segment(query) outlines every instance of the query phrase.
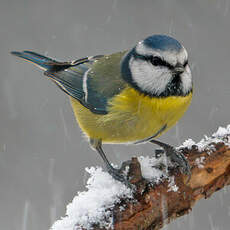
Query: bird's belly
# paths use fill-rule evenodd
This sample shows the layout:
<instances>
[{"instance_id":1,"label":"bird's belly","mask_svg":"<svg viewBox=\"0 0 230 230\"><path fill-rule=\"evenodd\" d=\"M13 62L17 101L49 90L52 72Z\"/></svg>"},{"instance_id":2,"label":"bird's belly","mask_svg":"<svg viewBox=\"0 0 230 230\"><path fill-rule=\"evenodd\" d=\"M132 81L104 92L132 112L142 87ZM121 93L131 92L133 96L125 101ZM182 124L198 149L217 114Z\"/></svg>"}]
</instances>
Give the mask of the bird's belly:
<instances>
[{"instance_id":1,"label":"bird's belly","mask_svg":"<svg viewBox=\"0 0 230 230\"><path fill-rule=\"evenodd\" d=\"M119 143L139 141L154 136L157 132L159 136L170 128L179 120L186 110L191 101L192 93L184 97L179 97L175 96L163 98L153 98L139 94L133 89L127 89L121 94L117 96L111 101L108 114L104 115L93 114L76 100L72 98L71 99L72 106L77 120L82 130L91 138L100 139L104 142L111 143ZM166 127L162 132L158 133L165 125Z\"/></svg>"}]
</instances>

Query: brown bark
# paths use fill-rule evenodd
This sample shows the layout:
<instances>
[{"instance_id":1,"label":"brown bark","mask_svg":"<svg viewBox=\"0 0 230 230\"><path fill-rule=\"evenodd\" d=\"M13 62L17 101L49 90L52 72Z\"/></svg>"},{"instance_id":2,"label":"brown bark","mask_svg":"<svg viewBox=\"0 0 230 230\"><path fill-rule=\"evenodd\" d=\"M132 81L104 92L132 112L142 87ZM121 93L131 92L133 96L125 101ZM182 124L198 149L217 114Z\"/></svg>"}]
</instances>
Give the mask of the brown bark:
<instances>
[{"instance_id":1,"label":"brown bark","mask_svg":"<svg viewBox=\"0 0 230 230\"><path fill-rule=\"evenodd\" d=\"M171 220L188 213L196 202L202 198L207 198L225 186L230 184L230 147L223 142L215 144L214 143L210 144L216 148L211 153L206 151L198 152L197 147L194 145L190 151L186 148L182 149L183 153L186 155L191 166L191 171L192 173L190 181L186 183L187 179L186 176L181 174L178 169L170 169L169 173L175 177L175 183L179 188L177 192L169 191L169 181L166 179L157 185L150 185L146 180L141 177L141 172L140 165L137 158L133 158L130 164L129 175L132 183L136 185L135 200L124 200L112 210L114 215L114 229L120 230L151 229L161 229L165 223L169 223ZM205 157L203 167L198 167L196 159L203 156ZM119 210L121 205L126 207L123 211ZM225 137L225 143L229 138L230 137ZM95 227L96 230L101 228Z\"/></svg>"}]
</instances>

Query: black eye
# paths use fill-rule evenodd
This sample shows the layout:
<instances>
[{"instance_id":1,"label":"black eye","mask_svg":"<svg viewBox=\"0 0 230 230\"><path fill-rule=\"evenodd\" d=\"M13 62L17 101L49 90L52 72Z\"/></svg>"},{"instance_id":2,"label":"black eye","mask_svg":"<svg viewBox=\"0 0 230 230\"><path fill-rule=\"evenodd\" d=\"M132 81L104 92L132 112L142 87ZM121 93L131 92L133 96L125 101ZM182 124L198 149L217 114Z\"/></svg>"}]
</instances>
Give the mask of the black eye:
<instances>
[{"instance_id":1,"label":"black eye","mask_svg":"<svg viewBox=\"0 0 230 230\"><path fill-rule=\"evenodd\" d=\"M151 63L155 66L160 66L164 65L164 62L161 58L157 57L152 57L150 61L151 61Z\"/></svg>"},{"instance_id":2,"label":"black eye","mask_svg":"<svg viewBox=\"0 0 230 230\"><path fill-rule=\"evenodd\" d=\"M188 62L188 61L187 59L183 65L185 68L187 66Z\"/></svg>"},{"instance_id":3,"label":"black eye","mask_svg":"<svg viewBox=\"0 0 230 230\"><path fill-rule=\"evenodd\" d=\"M153 56L153 58L152 56L150 60L152 64L152 65L157 66L163 66L168 68L169 69L173 69L173 66L169 64L169 63L164 60L163 60L159 57Z\"/></svg>"}]
</instances>

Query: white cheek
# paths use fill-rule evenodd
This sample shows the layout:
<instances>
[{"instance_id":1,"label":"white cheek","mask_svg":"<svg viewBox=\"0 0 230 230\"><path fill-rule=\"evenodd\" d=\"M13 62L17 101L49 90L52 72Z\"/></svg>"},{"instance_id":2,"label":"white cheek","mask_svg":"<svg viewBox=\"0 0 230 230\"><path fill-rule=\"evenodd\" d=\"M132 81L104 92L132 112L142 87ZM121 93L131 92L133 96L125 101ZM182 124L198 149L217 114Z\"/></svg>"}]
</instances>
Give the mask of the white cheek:
<instances>
[{"instance_id":1,"label":"white cheek","mask_svg":"<svg viewBox=\"0 0 230 230\"><path fill-rule=\"evenodd\" d=\"M192 88L192 77L190 67L187 65L185 69L184 73L181 74L182 86L183 86L182 90L183 88L183 93L185 94L189 92Z\"/></svg>"},{"instance_id":2,"label":"white cheek","mask_svg":"<svg viewBox=\"0 0 230 230\"><path fill-rule=\"evenodd\" d=\"M133 58L131 58L129 64L130 69L132 74L132 77L135 82L141 89L150 93L158 95L165 91L167 85L171 78L172 77L170 72L166 69L165 68L161 68L153 67L153 65L143 60L136 60Z\"/></svg>"}]
</instances>

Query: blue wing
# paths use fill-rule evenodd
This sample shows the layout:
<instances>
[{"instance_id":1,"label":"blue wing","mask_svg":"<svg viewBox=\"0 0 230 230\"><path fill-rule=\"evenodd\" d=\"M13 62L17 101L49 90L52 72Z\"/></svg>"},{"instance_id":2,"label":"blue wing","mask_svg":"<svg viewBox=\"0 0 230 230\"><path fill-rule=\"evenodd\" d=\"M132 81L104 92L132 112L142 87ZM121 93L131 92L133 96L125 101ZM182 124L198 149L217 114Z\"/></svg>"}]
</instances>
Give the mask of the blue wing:
<instances>
[{"instance_id":1,"label":"blue wing","mask_svg":"<svg viewBox=\"0 0 230 230\"><path fill-rule=\"evenodd\" d=\"M92 84L91 78L88 77L89 71L91 70L89 65L83 64L81 64L74 67L71 67L61 71L54 72L46 71L44 74L49 77L66 93L72 97L76 99L83 105L94 113L99 114L106 114L107 112L107 100L106 95L101 94L95 90Z\"/></svg>"},{"instance_id":2,"label":"blue wing","mask_svg":"<svg viewBox=\"0 0 230 230\"><path fill-rule=\"evenodd\" d=\"M124 87L124 83L120 75L120 59L123 55L123 53L115 54L113 59L115 63L108 60L108 56L105 58L101 55L79 59L75 61L69 62L59 62L52 59L36 53L31 51L24 51L22 52L12 52L12 54L34 63L44 70L45 70L44 74L50 78L66 93L72 97L78 100L81 104L87 108L92 112L98 114L106 114L109 112L107 110L108 100L115 95L121 91ZM96 66L98 64L100 71L98 72Z\"/></svg>"}]
</instances>

